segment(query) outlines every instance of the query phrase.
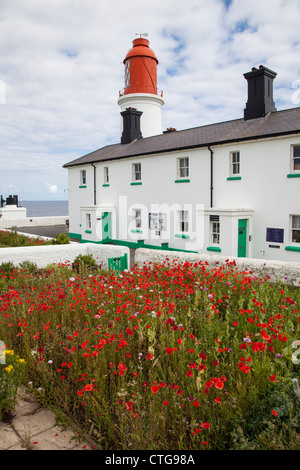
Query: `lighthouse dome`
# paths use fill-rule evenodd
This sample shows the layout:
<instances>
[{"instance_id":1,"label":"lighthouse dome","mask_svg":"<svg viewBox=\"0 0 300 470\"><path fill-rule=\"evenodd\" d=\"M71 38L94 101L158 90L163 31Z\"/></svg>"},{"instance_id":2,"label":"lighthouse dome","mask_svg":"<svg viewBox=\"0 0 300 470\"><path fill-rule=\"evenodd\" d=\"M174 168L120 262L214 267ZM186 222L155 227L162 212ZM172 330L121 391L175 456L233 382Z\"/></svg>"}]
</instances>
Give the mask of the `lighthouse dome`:
<instances>
[{"instance_id":1,"label":"lighthouse dome","mask_svg":"<svg viewBox=\"0 0 300 470\"><path fill-rule=\"evenodd\" d=\"M121 108L121 116L125 119L121 119L121 137L125 127L128 126L129 119L125 111L131 108L141 112L140 121L140 130L143 137L161 134L161 108L164 103L162 91L157 89L157 70L158 60L154 52L149 46L149 41L145 38L141 36L132 41L132 47L128 52L123 60L124 66L124 89L119 92L119 96L118 103Z\"/></svg>"}]
</instances>

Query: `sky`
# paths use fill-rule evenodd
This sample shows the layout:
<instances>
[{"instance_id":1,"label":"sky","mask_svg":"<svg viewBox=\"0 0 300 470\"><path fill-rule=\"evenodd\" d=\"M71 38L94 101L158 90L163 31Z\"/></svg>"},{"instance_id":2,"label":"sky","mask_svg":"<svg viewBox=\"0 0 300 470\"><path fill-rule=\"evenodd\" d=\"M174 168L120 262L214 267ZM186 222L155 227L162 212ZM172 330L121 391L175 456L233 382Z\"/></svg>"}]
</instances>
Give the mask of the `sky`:
<instances>
[{"instance_id":1,"label":"sky","mask_svg":"<svg viewBox=\"0 0 300 470\"><path fill-rule=\"evenodd\" d=\"M150 44L158 59L158 88L163 90L165 103L162 109L162 128L174 127L179 130L243 117L247 96L247 83L243 74L262 64L278 73L274 82L274 99L277 110L300 107L300 0L175 0L149 0L145 2L134 0L50 0L0 0L0 192L5 198L16 193L20 200L68 200L68 176L64 164L106 145L120 142L120 109L117 103L119 91L124 88L124 69L123 60L137 35L147 33Z\"/></svg>"}]
</instances>

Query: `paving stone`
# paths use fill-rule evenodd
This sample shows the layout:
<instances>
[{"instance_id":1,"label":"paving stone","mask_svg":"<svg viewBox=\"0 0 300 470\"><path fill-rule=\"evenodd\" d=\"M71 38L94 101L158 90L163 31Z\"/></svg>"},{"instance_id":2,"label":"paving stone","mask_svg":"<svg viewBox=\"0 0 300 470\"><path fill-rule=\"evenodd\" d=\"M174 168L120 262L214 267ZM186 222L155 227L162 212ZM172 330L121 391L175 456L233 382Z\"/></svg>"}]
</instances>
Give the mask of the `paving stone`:
<instances>
[{"instance_id":1,"label":"paving stone","mask_svg":"<svg viewBox=\"0 0 300 470\"><path fill-rule=\"evenodd\" d=\"M0 450L3 450L8 449L18 444L19 442L19 438L18 436L9 424L7 424L0 422Z\"/></svg>"},{"instance_id":2,"label":"paving stone","mask_svg":"<svg viewBox=\"0 0 300 470\"><path fill-rule=\"evenodd\" d=\"M31 450L70 450L78 444L74 438L74 433L68 430L62 430L59 426L55 426L50 429L41 433L37 434L30 439L30 442L27 443L27 447Z\"/></svg>"},{"instance_id":3,"label":"paving stone","mask_svg":"<svg viewBox=\"0 0 300 470\"><path fill-rule=\"evenodd\" d=\"M63 428L57 425L55 415L51 411L40 408L38 403L33 396L25 389L19 389L12 421L9 423L0 422L0 450L93 450L93 447L87 442L75 431Z\"/></svg>"},{"instance_id":4,"label":"paving stone","mask_svg":"<svg viewBox=\"0 0 300 470\"><path fill-rule=\"evenodd\" d=\"M13 427L22 439L27 439L51 428L55 425L55 417L53 413L47 410L41 409L32 414L23 416L17 416L13 421Z\"/></svg>"}]
</instances>

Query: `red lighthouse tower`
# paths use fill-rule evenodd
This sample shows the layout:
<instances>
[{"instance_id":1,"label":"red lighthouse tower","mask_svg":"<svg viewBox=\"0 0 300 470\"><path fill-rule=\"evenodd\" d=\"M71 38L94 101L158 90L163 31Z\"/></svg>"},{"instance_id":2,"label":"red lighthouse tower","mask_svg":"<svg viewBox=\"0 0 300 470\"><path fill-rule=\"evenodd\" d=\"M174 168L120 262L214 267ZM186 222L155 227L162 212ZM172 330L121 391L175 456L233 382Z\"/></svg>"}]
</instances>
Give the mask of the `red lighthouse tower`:
<instances>
[{"instance_id":1,"label":"red lighthouse tower","mask_svg":"<svg viewBox=\"0 0 300 470\"><path fill-rule=\"evenodd\" d=\"M119 98L118 103L121 107L121 111L125 111L128 108L134 108L142 113L141 118L141 128L142 136L145 137L162 133L161 126L161 108L164 103L162 91L158 90L157 85L157 70L158 60L152 49L150 49L148 40L141 35L137 39L133 40L133 46L128 52L123 62L125 69L125 86L123 90L119 92ZM121 121L121 132L123 127Z\"/></svg>"},{"instance_id":2,"label":"red lighthouse tower","mask_svg":"<svg viewBox=\"0 0 300 470\"><path fill-rule=\"evenodd\" d=\"M157 67L158 61L154 52L149 47L149 41L146 39L141 37L133 40L133 46L127 54L123 62L125 66L125 85L124 94L135 93L143 93L160 94L161 97L163 92L159 92L157 88Z\"/></svg>"}]
</instances>

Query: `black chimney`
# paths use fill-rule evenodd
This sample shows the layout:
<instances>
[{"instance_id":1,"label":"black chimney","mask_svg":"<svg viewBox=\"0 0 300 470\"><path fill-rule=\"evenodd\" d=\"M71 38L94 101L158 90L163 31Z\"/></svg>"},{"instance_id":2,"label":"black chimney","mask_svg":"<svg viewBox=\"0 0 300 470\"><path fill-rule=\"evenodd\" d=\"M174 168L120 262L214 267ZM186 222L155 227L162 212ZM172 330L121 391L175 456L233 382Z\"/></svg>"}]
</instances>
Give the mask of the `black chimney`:
<instances>
[{"instance_id":1,"label":"black chimney","mask_svg":"<svg viewBox=\"0 0 300 470\"><path fill-rule=\"evenodd\" d=\"M273 100L273 81L277 74L277 73L261 65L260 65L258 69L254 67L250 72L244 74L245 79L248 81L248 100L246 104L246 108L244 110L244 120L263 117L270 112L276 111L275 104Z\"/></svg>"},{"instance_id":2,"label":"black chimney","mask_svg":"<svg viewBox=\"0 0 300 470\"><path fill-rule=\"evenodd\" d=\"M140 111L138 111L134 108L126 108L126 110L120 113L123 118L123 130L121 138L121 144L125 144L130 143L135 140L142 138L142 134L140 128L140 118L143 113Z\"/></svg>"}]
</instances>

